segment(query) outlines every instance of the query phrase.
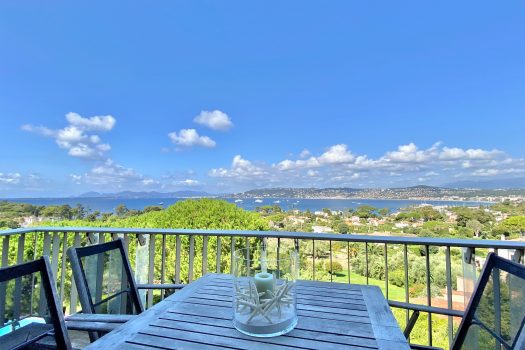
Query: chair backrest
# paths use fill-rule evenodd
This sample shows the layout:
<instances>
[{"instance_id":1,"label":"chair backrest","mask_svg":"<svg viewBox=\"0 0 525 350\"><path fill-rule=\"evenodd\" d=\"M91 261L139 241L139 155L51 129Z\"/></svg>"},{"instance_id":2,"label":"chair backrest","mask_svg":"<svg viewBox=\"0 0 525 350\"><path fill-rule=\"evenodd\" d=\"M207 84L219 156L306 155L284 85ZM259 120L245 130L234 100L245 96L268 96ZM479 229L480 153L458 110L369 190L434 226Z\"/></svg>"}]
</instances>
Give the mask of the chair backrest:
<instances>
[{"instance_id":1,"label":"chair backrest","mask_svg":"<svg viewBox=\"0 0 525 350\"><path fill-rule=\"evenodd\" d=\"M65 324L64 317L54 283L52 279L52 274L48 257L41 257L40 259L29 262L0 269L0 349L24 349L49 347L68 350L72 348Z\"/></svg>"},{"instance_id":2,"label":"chair backrest","mask_svg":"<svg viewBox=\"0 0 525 350\"><path fill-rule=\"evenodd\" d=\"M524 339L525 305L525 266L502 258L492 253L487 256L486 262L455 337L452 350L467 349L525 349Z\"/></svg>"},{"instance_id":3,"label":"chair backrest","mask_svg":"<svg viewBox=\"0 0 525 350\"><path fill-rule=\"evenodd\" d=\"M83 247L74 247L67 249L83 313L112 314L138 314L144 311L136 286L135 280L124 247L122 238L105 243Z\"/></svg>"}]
</instances>

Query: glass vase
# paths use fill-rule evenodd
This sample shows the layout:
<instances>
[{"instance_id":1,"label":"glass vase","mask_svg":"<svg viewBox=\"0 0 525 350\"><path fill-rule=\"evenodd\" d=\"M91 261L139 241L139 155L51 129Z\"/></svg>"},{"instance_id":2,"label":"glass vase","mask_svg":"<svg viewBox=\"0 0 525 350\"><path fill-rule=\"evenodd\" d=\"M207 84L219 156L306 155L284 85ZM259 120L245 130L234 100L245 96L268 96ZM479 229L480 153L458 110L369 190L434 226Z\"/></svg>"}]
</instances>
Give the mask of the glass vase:
<instances>
[{"instance_id":1,"label":"glass vase","mask_svg":"<svg viewBox=\"0 0 525 350\"><path fill-rule=\"evenodd\" d=\"M296 287L296 283L298 276L298 254L294 249L278 254L277 249L268 249L261 247L257 249L244 248L234 252L233 279L234 283L233 294L233 323L236 329L245 334L257 337L271 337L285 334L292 330L297 324Z\"/></svg>"}]
</instances>

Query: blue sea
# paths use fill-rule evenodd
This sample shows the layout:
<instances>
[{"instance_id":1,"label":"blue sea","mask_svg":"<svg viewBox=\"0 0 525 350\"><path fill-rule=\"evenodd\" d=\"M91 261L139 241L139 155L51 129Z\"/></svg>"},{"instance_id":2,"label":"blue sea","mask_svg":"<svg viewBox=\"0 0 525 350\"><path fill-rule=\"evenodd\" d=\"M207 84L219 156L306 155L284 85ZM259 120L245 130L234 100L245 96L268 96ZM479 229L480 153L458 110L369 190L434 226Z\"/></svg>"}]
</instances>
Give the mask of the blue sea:
<instances>
[{"instance_id":1,"label":"blue sea","mask_svg":"<svg viewBox=\"0 0 525 350\"><path fill-rule=\"evenodd\" d=\"M476 206L490 204L486 202L462 201L389 200L371 199L286 199L278 198L244 199L224 198L224 200L233 203L242 208L248 210L255 210L256 207L266 205L278 205L284 210L288 210L297 209L301 211L316 211L325 208L333 210L346 210L350 208L354 209L362 205L369 205L378 208L387 208L393 211L403 208L416 205L424 204L446 206ZM123 204L130 209L142 209L147 206L156 205L167 207L179 201L188 198L151 198L129 199L107 198L24 198L20 199L4 199L13 202L29 203L35 205L61 205L68 204L73 207L78 203L91 210L105 212L112 212L118 205Z\"/></svg>"}]
</instances>

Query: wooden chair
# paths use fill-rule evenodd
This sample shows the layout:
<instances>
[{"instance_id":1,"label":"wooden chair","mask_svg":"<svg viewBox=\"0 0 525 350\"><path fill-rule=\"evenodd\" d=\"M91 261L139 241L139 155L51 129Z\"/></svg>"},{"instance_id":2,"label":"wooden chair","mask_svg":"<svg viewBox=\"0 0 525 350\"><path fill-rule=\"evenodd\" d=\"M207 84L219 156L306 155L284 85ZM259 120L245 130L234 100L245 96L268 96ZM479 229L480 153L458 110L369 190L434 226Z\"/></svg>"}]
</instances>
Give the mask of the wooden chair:
<instances>
[{"instance_id":1,"label":"wooden chair","mask_svg":"<svg viewBox=\"0 0 525 350\"><path fill-rule=\"evenodd\" d=\"M19 349L51 349L68 350L72 348L65 324L64 317L54 283L51 278L52 274L48 257L43 257L34 261L0 269L0 348L12 350Z\"/></svg>"},{"instance_id":2,"label":"wooden chair","mask_svg":"<svg viewBox=\"0 0 525 350\"><path fill-rule=\"evenodd\" d=\"M132 315L141 314L144 310L138 290L143 289L180 289L185 285L179 284L155 284L137 285L121 238L116 240L101 244L82 247L73 247L68 249L67 253L70 260L79 298L82 308L82 313L70 316L66 320L67 327L70 329L90 331L90 338L92 342L122 323L131 319Z\"/></svg>"},{"instance_id":3,"label":"wooden chair","mask_svg":"<svg viewBox=\"0 0 525 350\"><path fill-rule=\"evenodd\" d=\"M525 349L525 266L500 257L490 252L487 258L485 264L465 312L461 314L462 319L451 348L452 350L471 349L506 349ZM430 348L415 344L414 349ZM408 328L412 329L410 322ZM408 337L410 332L404 334Z\"/></svg>"}]
</instances>

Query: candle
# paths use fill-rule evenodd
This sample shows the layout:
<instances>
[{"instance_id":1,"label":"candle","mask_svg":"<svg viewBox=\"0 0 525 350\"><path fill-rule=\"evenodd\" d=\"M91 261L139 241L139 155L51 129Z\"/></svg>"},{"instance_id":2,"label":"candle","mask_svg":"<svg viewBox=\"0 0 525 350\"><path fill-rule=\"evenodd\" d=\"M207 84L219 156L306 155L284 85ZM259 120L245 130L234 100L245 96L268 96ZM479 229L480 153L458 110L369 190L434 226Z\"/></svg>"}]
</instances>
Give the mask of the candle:
<instances>
[{"instance_id":1,"label":"candle","mask_svg":"<svg viewBox=\"0 0 525 350\"><path fill-rule=\"evenodd\" d=\"M260 272L262 273L257 273L255 276L255 285L258 293L260 293L264 292L265 294L261 296L261 298L266 299L268 299L272 297L266 292L270 291L274 292L274 279L273 274L272 274L265 272Z\"/></svg>"}]
</instances>

